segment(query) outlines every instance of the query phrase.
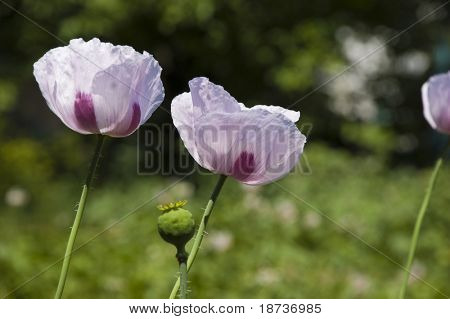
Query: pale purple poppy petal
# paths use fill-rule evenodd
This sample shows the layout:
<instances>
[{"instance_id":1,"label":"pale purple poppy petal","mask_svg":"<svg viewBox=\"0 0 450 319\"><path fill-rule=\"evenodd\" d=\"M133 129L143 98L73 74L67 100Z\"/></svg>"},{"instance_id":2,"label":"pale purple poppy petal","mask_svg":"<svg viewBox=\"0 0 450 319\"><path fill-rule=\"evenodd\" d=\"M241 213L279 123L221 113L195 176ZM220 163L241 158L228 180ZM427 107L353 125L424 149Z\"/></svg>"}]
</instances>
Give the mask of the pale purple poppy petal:
<instances>
[{"instance_id":1,"label":"pale purple poppy petal","mask_svg":"<svg viewBox=\"0 0 450 319\"><path fill-rule=\"evenodd\" d=\"M92 86L89 91L93 94L97 124L101 133L114 136L119 135L129 126L133 114L132 110L130 86L135 76L138 66L134 63L127 62L117 65L113 65L102 71L96 73L92 82Z\"/></svg>"},{"instance_id":2,"label":"pale purple poppy petal","mask_svg":"<svg viewBox=\"0 0 450 319\"><path fill-rule=\"evenodd\" d=\"M119 65L124 63L140 65L145 59L145 55L135 51L131 46L113 45L111 43L101 42L98 38L94 38L86 42L82 39L77 39L71 40L68 47L56 48L70 52L71 56L70 63L72 67L71 75L76 84L77 88L81 90L85 90L89 89L95 76L99 71L103 71L113 65Z\"/></svg>"},{"instance_id":3,"label":"pale purple poppy petal","mask_svg":"<svg viewBox=\"0 0 450 319\"><path fill-rule=\"evenodd\" d=\"M194 137L196 149L198 154L198 158L197 162L203 167L218 174L230 175L230 171L233 157L233 153L239 141L239 137L241 126L239 125L240 117L239 113L220 113L219 112L206 114L198 119L198 123L194 128ZM225 119L230 120L225 122Z\"/></svg>"},{"instance_id":4,"label":"pale purple poppy petal","mask_svg":"<svg viewBox=\"0 0 450 319\"><path fill-rule=\"evenodd\" d=\"M33 72L40 89L49 107L53 113L59 117L64 124L73 130L83 134L89 134L90 132L82 128L78 123L75 116L75 109L74 105L77 93L75 87L75 83L72 77L71 54L70 50L66 50L63 48L57 48L51 50L35 63Z\"/></svg>"},{"instance_id":5,"label":"pale purple poppy petal","mask_svg":"<svg viewBox=\"0 0 450 319\"><path fill-rule=\"evenodd\" d=\"M204 77L199 77L191 80L189 83L190 90L194 107L194 116L199 117L212 112L220 112L229 113L238 112L242 109L239 104L222 86L214 84Z\"/></svg>"},{"instance_id":6,"label":"pale purple poppy petal","mask_svg":"<svg viewBox=\"0 0 450 319\"><path fill-rule=\"evenodd\" d=\"M136 77L132 87L132 95L131 99L141 107L142 117L140 123L141 124L145 123L153 113L160 105L163 101L165 96L163 84L161 80L161 73L162 69L157 61L151 55L144 51L143 56L144 56L144 60L138 69Z\"/></svg>"},{"instance_id":7,"label":"pale purple poppy petal","mask_svg":"<svg viewBox=\"0 0 450 319\"><path fill-rule=\"evenodd\" d=\"M431 114L429 99L428 93L429 83L427 82L423 84L421 89L423 105L423 113L425 118L433 129L436 129L436 124Z\"/></svg>"},{"instance_id":8,"label":"pale purple poppy petal","mask_svg":"<svg viewBox=\"0 0 450 319\"><path fill-rule=\"evenodd\" d=\"M269 155L264 163L264 166L260 166L259 170L254 172L246 181L247 184L256 185L269 183L278 180L293 170L295 166L298 162L303 151L306 141L306 137L301 133L293 122L280 113L273 113L267 118L270 118L270 124L266 127L267 135L272 138L265 138L266 150L269 149Z\"/></svg>"},{"instance_id":9,"label":"pale purple poppy petal","mask_svg":"<svg viewBox=\"0 0 450 319\"><path fill-rule=\"evenodd\" d=\"M138 103L133 103L131 107L129 108L127 113L125 117L120 121L117 124L113 129L103 133L112 137L124 137L129 135L136 131L140 125L141 117L141 109Z\"/></svg>"},{"instance_id":10,"label":"pale purple poppy petal","mask_svg":"<svg viewBox=\"0 0 450 319\"><path fill-rule=\"evenodd\" d=\"M171 113L175 127L176 127L185 146L189 152L196 162L199 162L199 158L196 146L194 135L194 122L193 109L192 98L190 93L183 93L173 98L171 105Z\"/></svg>"},{"instance_id":11,"label":"pale purple poppy petal","mask_svg":"<svg viewBox=\"0 0 450 319\"><path fill-rule=\"evenodd\" d=\"M199 164L216 173L232 176L243 183L254 185L265 184L278 179L289 173L298 161L306 140L305 136L301 134L293 122L280 113L273 113L263 110L250 110L236 113L210 113L198 119L199 124L196 128L196 144L200 160Z\"/></svg>"},{"instance_id":12,"label":"pale purple poppy petal","mask_svg":"<svg viewBox=\"0 0 450 319\"><path fill-rule=\"evenodd\" d=\"M450 134L450 73L433 76L422 86L422 95L424 115L431 127L443 133Z\"/></svg>"},{"instance_id":13,"label":"pale purple poppy petal","mask_svg":"<svg viewBox=\"0 0 450 319\"><path fill-rule=\"evenodd\" d=\"M256 105L251 108L252 109L260 109L265 110L271 113L278 113L283 115L290 120L295 123L300 120L300 112L287 109L283 108L284 107L269 105L271 106L261 105Z\"/></svg>"}]
</instances>

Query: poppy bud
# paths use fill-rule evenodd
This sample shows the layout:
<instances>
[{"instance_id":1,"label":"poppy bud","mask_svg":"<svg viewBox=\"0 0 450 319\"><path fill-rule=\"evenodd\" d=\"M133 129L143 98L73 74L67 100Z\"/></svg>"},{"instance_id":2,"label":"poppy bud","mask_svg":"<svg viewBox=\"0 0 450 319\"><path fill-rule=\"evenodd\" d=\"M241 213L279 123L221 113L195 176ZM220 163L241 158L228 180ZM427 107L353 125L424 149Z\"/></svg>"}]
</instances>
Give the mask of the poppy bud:
<instances>
[{"instance_id":1,"label":"poppy bud","mask_svg":"<svg viewBox=\"0 0 450 319\"><path fill-rule=\"evenodd\" d=\"M193 236L195 232L195 222L191 213L187 210L182 208L188 201L180 201L175 203L171 203L166 205L159 205L158 208L164 212L158 217L158 230L161 237L167 242L172 244L177 247L178 250L184 250L185 245Z\"/></svg>"}]
</instances>

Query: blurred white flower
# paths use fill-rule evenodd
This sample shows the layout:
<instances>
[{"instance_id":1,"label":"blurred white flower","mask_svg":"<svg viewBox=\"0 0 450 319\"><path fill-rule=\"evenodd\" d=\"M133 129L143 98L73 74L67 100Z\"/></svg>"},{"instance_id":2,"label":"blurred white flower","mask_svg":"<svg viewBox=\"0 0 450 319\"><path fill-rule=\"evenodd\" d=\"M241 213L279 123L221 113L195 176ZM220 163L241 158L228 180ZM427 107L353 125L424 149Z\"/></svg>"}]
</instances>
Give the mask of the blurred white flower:
<instances>
[{"instance_id":1,"label":"blurred white flower","mask_svg":"<svg viewBox=\"0 0 450 319\"><path fill-rule=\"evenodd\" d=\"M421 51L413 50L415 51L410 51L405 53L396 59L396 68L397 72L405 74L411 76L419 76L426 72L430 65L430 60L429 56L425 53Z\"/></svg>"},{"instance_id":2,"label":"blurred white flower","mask_svg":"<svg viewBox=\"0 0 450 319\"><path fill-rule=\"evenodd\" d=\"M5 196L5 203L10 206L13 207L21 207L28 203L29 199L29 195L27 191L23 188L15 186L16 187L12 187L6 191Z\"/></svg>"},{"instance_id":3,"label":"blurred white flower","mask_svg":"<svg viewBox=\"0 0 450 319\"><path fill-rule=\"evenodd\" d=\"M342 49L345 56L346 56L350 63L359 63L354 67L366 75L373 75L381 73L387 70L390 66L390 60L387 53L387 46L384 45L385 40L381 37L376 35L372 35L367 37L359 36L356 32L350 31L346 34L344 34L341 40Z\"/></svg>"},{"instance_id":4,"label":"blurred white flower","mask_svg":"<svg viewBox=\"0 0 450 319\"><path fill-rule=\"evenodd\" d=\"M257 271L255 278L256 282L261 285L270 285L279 282L281 278L279 273L273 269L269 268L262 268Z\"/></svg>"},{"instance_id":5,"label":"blurred white flower","mask_svg":"<svg viewBox=\"0 0 450 319\"><path fill-rule=\"evenodd\" d=\"M356 295L359 295L365 293L369 289L371 285L370 278L367 276L363 274L359 273L355 272L357 273L352 273L350 274L348 279L353 290Z\"/></svg>"},{"instance_id":6,"label":"blurred white flower","mask_svg":"<svg viewBox=\"0 0 450 319\"><path fill-rule=\"evenodd\" d=\"M231 247L233 243L233 236L230 232L226 231L222 231L212 230L210 235L208 236L207 241L207 249L210 249L217 252L224 252L231 248Z\"/></svg>"},{"instance_id":7,"label":"blurred white flower","mask_svg":"<svg viewBox=\"0 0 450 319\"><path fill-rule=\"evenodd\" d=\"M107 291L114 292L120 292L124 287L124 281L122 278L113 276L108 276L110 277L105 278L104 283L104 287Z\"/></svg>"},{"instance_id":8,"label":"blurred white flower","mask_svg":"<svg viewBox=\"0 0 450 319\"><path fill-rule=\"evenodd\" d=\"M241 183L239 183L240 187L246 192L244 193L251 192L257 193L262 187L257 185L253 186Z\"/></svg>"},{"instance_id":9,"label":"blurred white flower","mask_svg":"<svg viewBox=\"0 0 450 319\"><path fill-rule=\"evenodd\" d=\"M245 195L243 201L243 205L246 209L251 210L261 211L262 210L260 209L265 207L262 199L257 193L245 193Z\"/></svg>"},{"instance_id":10,"label":"blurred white flower","mask_svg":"<svg viewBox=\"0 0 450 319\"><path fill-rule=\"evenodd\" d=\"M304 216L304 223L305 227L313 229L319 227L322 221L322 217L318 214L314 212L307 212Z\"/></svg>"},{"instance_id":11,"label":"blurred white flower","mask_svg":"<svg viewBox=\"0 0 450 319\"><path fill-rule=\"evenodd\" d=\"M342 52L351 67L340 75L338 80L332 81L326 87L329 95L331 96L330 103L330 109L334 112L352 120L357 119L365 121L372 121L377 117L378 113L374 94L369 85L371 80L376 79L381 74L385 73L390 70L392 64L388 52L388 47L383 45L384 41L384 37L377 35L363 35L348 27L341 27L336 33L336 37L341 46Z\"/></svg>"},{"instance_id":12,"label":"blurred white flower","mask_svg":"<svg viewBox=\"0 0 450 319\"><path fill-rule=\"evenodd\" d=\"M282 221L288 224L290 224L294 222L297 218L297 208L293 202L289 200L285 200L278 202L275 206L275 210L277 215L280 219Z\"/></svg>"},{"instance_id":13,"label":"blurred white flower","mask_svg":"<svg viewBox=\"0 0 450 319\"><path fill-rule=\"evenodd\" d=\"M194 187L191 183L187 182L180 182L174 186L170 191L170 194L175 198L180 200L183 199L191 198L194 192Z\"/></svg>"},{"instance_id":14,"label":"blurred white flower","mask_svg":"<svg viewBox=\"0 0 450 319\"><path fill-rule=\"evenodd\" d=\"M415 260L412 265L411 270L411 275L409 278L409 282L410 284L420 280L415 277L422 278L427 274L427 268L424 264L419 261Z\"/></svg>"}]
</instances>

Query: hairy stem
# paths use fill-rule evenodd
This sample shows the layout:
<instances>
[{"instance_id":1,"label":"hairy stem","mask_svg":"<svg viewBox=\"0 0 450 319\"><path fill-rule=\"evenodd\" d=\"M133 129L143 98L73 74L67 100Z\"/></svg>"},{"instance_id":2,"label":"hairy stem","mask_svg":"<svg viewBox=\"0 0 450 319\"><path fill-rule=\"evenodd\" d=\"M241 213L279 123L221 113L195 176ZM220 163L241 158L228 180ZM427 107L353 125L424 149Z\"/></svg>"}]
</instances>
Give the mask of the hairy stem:
<instances>
[{"instance_id":1,"label":"hairy stem","mask_svg":"<svg viewBox=\"0 0 450 319\"><path fill-rule=\"evenodd\" d=\"M75 218L71 231L67 244L60 276L57 289L55 296L55 299L60 299L62 295L65 285L67 277L71 259L74 244L78 231L83 215L88 194L101 154L101 152L104 142L104 135L98 135L97 144L91 161L86 179L82 189L82 192L79 203Z\"/></svg>"},{"instance_id":2,"label":"hairy stem","mask_svg":"<svg viewBox=\"0 0 450 319\"><path fill-rule=\"evenodd\" d=\"M179 249L177 253L176 257L179 263L180 283L180 291L179 298L182 299L186 299L187 293L187 284L188 280L187 269L187 260L188 256L185 250L184 245L181 250Z\"/></svg>"},{"instance_id":3,"label":"hairy stem","mask_svg":"<svg viewBox=\"0 0 450 319\"><path fill-rule=\"evenodd\" d=\"M212 193L202 217L202 219L195 237L193 246L189 254L187 262L187 271L188 273L196 257L203 239L206 227L216 201L219 194L226 179L226 175L221 175ZM174 299L180 287L180 278L178 278L173 288L169 298Z\"/></svg>"}]
</instances>

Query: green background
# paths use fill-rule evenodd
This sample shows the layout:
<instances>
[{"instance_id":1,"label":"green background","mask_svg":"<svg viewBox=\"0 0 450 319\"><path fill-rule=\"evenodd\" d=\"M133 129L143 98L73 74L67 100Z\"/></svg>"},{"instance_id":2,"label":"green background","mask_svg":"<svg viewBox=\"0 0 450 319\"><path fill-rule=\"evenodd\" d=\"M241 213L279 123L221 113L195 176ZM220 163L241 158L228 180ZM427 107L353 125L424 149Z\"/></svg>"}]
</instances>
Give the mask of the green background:
<instances>
[{"instance_id":1,"label":"green background","mask_svg":"<svg viewBox=\"0 0 450 319\"><path fill-rule=\"evenodd\" d=\"M32 74L32 64L47 51L77 37L96 38L116 44L126 44L152 53L162 66L166 99L148 122L160 126L171 121L169 111L171 98L187 89L187 81L196 76L206 76L225 87L235 98L249 106L256 104L290 106L302 113L299 127L311 127L301 166L280 182L261 187L246 187L228 178L208 226L208 234L190 276L190 298L394 298L398 294L411 233L432 166L448 139L431 129L422 117L420 86L431 74L448 71L450 64L449 6L427 16L440 2L371 0L261 1L224 0L164 1L73 0L19 1L4 0L22 14L0 4L0 298L51 298L55 292L61 264L54 264L63 254L81 187L95 141L94 136L82 136L66 128L47 107ZM146 149L138 132L124 139L108 139L76 244L82 247L74 255L64 296L70 298L166 298L178 273L174 249L157 237L157 204L187 198L187 206L198 222L217 177L196 171L192 174L137 174L143 162L138 150ZM450 253L449 247L450 169L446 163L441 171L421 233L413 273L427 282L411 278L407 296L418 298L441 298L449 295ZM167 165L171 152L184 153L181 142L165 147L161 165Z\"/></svg>"}]
</instances>

